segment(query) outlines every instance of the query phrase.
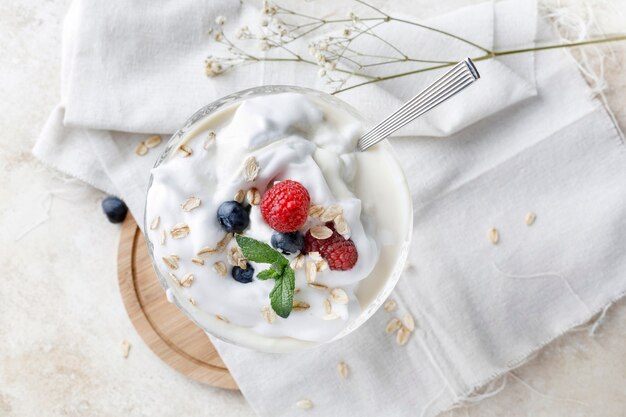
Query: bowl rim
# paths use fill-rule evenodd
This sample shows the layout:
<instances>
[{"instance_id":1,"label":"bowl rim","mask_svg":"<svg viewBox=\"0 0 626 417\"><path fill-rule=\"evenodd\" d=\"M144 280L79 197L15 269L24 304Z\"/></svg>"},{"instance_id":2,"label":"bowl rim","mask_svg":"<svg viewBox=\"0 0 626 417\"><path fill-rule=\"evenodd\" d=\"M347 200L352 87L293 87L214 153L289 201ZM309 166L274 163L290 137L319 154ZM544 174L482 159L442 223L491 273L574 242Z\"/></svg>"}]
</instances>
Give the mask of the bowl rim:
<instances>
[{"instance_id":1,"label":"bowl rim","mask_svg":"<svg viewBox=\"0 0 626 417\"><path fill-rule=\"evenodd\" d=\"M170 301L176 305L192 322L210 336L239 347L244 347L258 351L272 353L285 353L301 351L331 343L344 337L353 332L373 316L395 288L404 269L410 246L413 229L412 202L406 176L395 151L387 139L374 146L383 148L392 158L402 174L402 182L407 194L408 212L409 212L407 228L401 250L397 257L387 283L370 303L361 312L358 317L353 320L341 331L330 340L323 342L311 342L289 337L272 337L257 335L265 341L268 349L261 349L257 346L233 340L209 330L189 311L188 306L184 305L175 297L171 297ZM292 92L319 97L323 100L346 111L351 115L364 123L368 123L365 117L350 104L328 93L311 88L289 85L266 85L249 88L231 93L215 100L203 106L194 112L185 122L167 141L166 147L157 159L151 170L146 191L146 200L144 205L143 234L147 245L152 267L165 293L171 287L168 281L161 273L154 255L154 245L147 232L149 228L147 213L148 208L147 199L153 180L153 175L152 171L164 162L181 139L203 119L226 107L246 100L253 97ZM282 339L290 339L298 342L297 347L279 348L278 342ZM266 343L271 340L277 343Z\"/></svg>"}]
</instances>

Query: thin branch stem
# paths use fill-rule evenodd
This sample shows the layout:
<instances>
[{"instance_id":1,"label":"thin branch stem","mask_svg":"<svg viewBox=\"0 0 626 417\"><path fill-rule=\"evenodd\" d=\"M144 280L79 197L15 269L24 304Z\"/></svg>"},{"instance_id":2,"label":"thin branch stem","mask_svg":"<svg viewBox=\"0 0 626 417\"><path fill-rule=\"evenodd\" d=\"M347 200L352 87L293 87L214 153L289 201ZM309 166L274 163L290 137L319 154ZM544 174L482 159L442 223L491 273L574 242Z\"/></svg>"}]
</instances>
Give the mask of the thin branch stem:
<instances>
[{"instance_id":1,"label":"thin branch stem","mask_svg":"<svg viewBox=\"0 0 626 417\"><path fill-rule=\"evenodd\" d=\"M458 40L481 50L486 53L491 53L492 51L477 44L461 37L445 31L422 24L415 22L399 18L394 17L371 5L362 0L355 0L356 2L361 4L379 13L385 17L387 21L391 20L402 23L408 24L419 27L436 32L441 34Z\"/></svg>"},{"instance_id":2,"label":"thin branch stem","mask_svg":"<svg viewBox=\"0 0 626 417\"><path fill-rule=\"evenodd\" d=\"M531 52L535 52L556 49L569 48L594 44L622 41L626 40L626 35L621 35L608 38L584 41L564 44L546 45L546 46L518 49L503 51L497 51L471 59L474 61L481 61L495 58L497 56L503 56ZM407 76L420 73L448 67L454 65L453 63L434 66L387 76L376 77L375 79L357 84L336 91L331 94L337 94L362 86L378 82Z\"/></svg>"},{"instance_id":3,"label":"thin branch stem","mask_svg":"<svg viewBox=\"0 0 626 417\"><path fill-rule=\"evenodd\" d=\"M626 35L621 35L607 38L591 40L562 44L550 45L539 47L518 49L498 52L499 51L494 52L493 55L498 56L502 56L530 52L540 51L553 49L568 48L596 44L606 43L611 42L622 41L626 40Z\"/></svg>"},{"instance_id":4,"label":"thin branch stem","mask_svg":"<svg viewBox=\"0 0 626 417\"><path fill-rule=\"evenodd\" d=\"M422 24L403 19L397 18L390 16L390 20L411 25L418 27L436 32L449 37L453 38L469 45L481 50L487 54L494 52L473 42L454 34L435 28Z\"/></svg>"}]
</instances>

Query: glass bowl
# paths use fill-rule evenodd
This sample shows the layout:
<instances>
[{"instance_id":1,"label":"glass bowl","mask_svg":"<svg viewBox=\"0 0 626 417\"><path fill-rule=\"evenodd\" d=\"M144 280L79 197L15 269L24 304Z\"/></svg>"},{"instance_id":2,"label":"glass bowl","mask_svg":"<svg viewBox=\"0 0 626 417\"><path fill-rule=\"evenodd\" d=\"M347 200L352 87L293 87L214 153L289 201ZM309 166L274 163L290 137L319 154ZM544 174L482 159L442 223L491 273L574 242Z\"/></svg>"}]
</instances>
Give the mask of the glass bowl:
<instances>
[{"instance_id":1,"label":"glass bowl","mask_svg":"<svg viewBox=\"0 0 626 417\"><path fill-rule=\"evenodd\" d=\"M372 273L359 284L368 288L376 287L375 293L367 297L364 303L358 295L361 311L357 318L351 318L343 330L327 342L314 342L295 339L288 337L268 337L248 331L243 335L239 335L237 331L226 331L228 325L240 329L244 328L216 320L207 313L201 312L191 304L180 300L178 296L173 296L175 289L155 258L155 237L149 233L148 197L144 214L144 233L155 272L170 301L180 309L197 325L210 335L236 345L269 352L288 352L301 350L337 340L349 334L367 321L384 302L395 286L404 268L412 232L412 202L406 180L390 145L386 140L374 146L381 152L388 155L390 168L397 171L398 185L404 189L400 193L403 197L399 203L408 215L405 222L406 228L393 244L395 249L391 255L392 265L386 277L376 276ZM350 105L331 95L311 89L292 86L262 86L241 91L223 97L201 108L188 119L182 128L170 138L165 149L156 162L154 168L159 167L172 153L177 151L180 142L190 132L194 131L200 122L220 111L240 103L250 98L283 93L298 93L324 103L334 108L342 109L365 126L369 125L359 112ZM151 171L147 194L148 196L153 183L153 175ZM376 166L370 166L371 170L376 170Z\"/></svg>"}]
</instances>

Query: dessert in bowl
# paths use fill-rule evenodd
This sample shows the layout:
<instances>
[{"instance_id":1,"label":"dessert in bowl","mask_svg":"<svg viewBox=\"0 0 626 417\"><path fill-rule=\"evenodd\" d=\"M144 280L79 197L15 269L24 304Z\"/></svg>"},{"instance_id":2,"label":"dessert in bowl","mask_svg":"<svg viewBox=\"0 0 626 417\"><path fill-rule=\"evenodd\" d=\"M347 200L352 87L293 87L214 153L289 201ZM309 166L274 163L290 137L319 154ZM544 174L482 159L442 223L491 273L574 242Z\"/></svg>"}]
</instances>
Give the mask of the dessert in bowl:
<instances>
[{"instance_id":1,"label":"dessert in bowl","mask_svg":"<svg viewBox=\"0 0 626 417\"><path fill-rule=\"evenodd\" d=\"M389 294L400 276L407 253L412 227L411 199L404 176L388 144L383 142L362 153L356 149L357 140L364 130L364 122L356 110L332 96L310 89L282 86L268 86L247 90L228 96L201 109L171 139L152 171L147 195L144 230L155 269L168 297L205 331L228 342L262 351L285 352L304 349L341 338L355 329L371 316Z\"/></svg>"}]
</instances>

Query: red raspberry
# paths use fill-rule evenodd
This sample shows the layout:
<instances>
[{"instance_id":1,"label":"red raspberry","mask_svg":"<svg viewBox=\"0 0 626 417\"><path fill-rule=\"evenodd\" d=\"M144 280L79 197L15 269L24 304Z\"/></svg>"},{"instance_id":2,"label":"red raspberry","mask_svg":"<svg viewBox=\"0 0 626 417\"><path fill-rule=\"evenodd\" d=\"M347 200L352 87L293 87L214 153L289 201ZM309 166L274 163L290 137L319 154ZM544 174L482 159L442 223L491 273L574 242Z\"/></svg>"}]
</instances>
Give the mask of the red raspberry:
<instances>
[{"instance_id":1,"label":"red raspberry","mask_svg":"<svg viewBox=\"0 0 626 417\"><path fill-rule=\"evenodd\" d=\"M296 231L304 225L307 220L310 201L309 193L303 185L295 181L289 180L285 180L275 185L266 192L260 204L261 214L268 225L278 232L287 233Z\"/></svg>"},{"instance_id":2,"label":"red raspberry","mask_svg":"<svg viewBox=\"0 0 626 417\"><path fill-rule=\"evenodd\" d=\"M331 270L339 270L344 271L352 269L358 260L358 252L352 240L347 240L335 231L332 223L325 225L333 230L333 235L327 239L321 240L316 239L311 234L309 229L305 235L305 240L304 253L319 252L322 258L326 260Z\"/></svg>"},{"instance_id":3,"label":"red raspberry","mask_svg":"<svg viewBox=\"0 0 626 417\"><path fill-rule=\"evenodd\" d=\"M347 271L352 269L358 260L358 252L354 243L352 240L344 240L336 240L328 245L324 245L321 249L320 247L322 257L327 261L330 269L333 270Z\"/></svg>"},{"instance_id":4,"label":"red raspberry","mask_svg":"<svg viewBox=\"0 0 626 417\"><path fill-rule=\"evenodd\" d=\"M335 231L333 222L327 222L325 225L333 231L333 235L329 238L325 240L319 240L311 235L310 229L306 232L305 237L305 243L303 248L302 253L307 254L311 252L320 252L320 247L324 244L328 244L332 240L338 237L343 239L341 235L340 235Z\"/></svg>"}]
</instances>

